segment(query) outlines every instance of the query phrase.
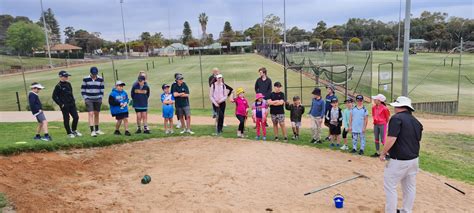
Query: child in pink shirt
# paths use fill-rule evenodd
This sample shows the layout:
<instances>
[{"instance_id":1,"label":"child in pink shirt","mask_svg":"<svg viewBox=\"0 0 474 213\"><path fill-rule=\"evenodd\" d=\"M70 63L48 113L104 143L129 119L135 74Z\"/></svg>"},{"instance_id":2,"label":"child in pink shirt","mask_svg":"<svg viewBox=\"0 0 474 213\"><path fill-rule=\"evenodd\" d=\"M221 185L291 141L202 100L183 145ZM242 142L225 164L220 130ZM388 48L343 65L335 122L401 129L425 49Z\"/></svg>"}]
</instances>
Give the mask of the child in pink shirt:
<instances>
[{"instance_id":1,"label":"child in pink shirt","mask_svg":"<svg viewBox=\"0 0 474 213\"><path fill-rule=\"evenodd\" d=\"M244 94L245 92L243 88L237 88L236 93L237 97L234 97L234 98L231 102L236 104L236 109L235 113L238 120L239 120L239 124L237 133L237 137L241 138L245 137L244 132L245 122L247 118L247 111L249 107L248 102L245 97Z\"/></svg>"},{"instance_id":2,"label":"child in pink shirt","mask_svg":"<svg viewBox=\"0 0 474 213\"><path fill-rule=\"evenodd\" d=\"M385 145L385 141L387 130L387 126L390 116L390 112L388 108L387 108L385 104L386 98L383 94L379 94L376 96L372 96L373 101L374 99L374 104L372 108L372 113L374 128L374 135L375 141L376 153L373 154L372 157L379 157L380 153L379 151L380 147L380 142Z\"/></svg>"},{"instance_id":3,"label":"child in pink shirt","mask_svg":"<svg viewBox=\"0 0 474 213\"><path fill-rule=\"evenodd\" d=\"M256 123L256 140L260 140L260 128L262 128L263 135L262 140L266 141L266 120L268 113L268 109L267 111L268 106L264 99L263 101L264 95L260 93L256 94L255 102L252 106L253 116L253 122Z\"/></svg>"}]
</instances>

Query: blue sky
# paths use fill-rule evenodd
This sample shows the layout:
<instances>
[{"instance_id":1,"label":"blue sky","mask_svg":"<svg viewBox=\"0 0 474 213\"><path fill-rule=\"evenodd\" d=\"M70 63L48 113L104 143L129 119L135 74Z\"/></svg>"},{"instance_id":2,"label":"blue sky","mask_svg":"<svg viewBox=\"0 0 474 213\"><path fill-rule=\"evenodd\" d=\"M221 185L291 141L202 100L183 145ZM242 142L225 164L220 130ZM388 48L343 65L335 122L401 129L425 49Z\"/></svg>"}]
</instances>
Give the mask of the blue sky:
<instances>
[{"instance_id":1,"label":"blue sky","mask_svg":"<svg viewBox=\"0 0 474 213\"><path fill-rule=\"evenodd\" d=\"M146 31L153 32L161 32L167 37L178 38L182 33L184 21L189 21L194 35L197 38L201 29L197 18L199 13L204 12L209 16L208 33L214 33L215 39L223 27L225 21L230 21L234 30L242 30L261 22L261 0L141 0L124 0L124 9L126 33L128 39L137 39L141 32ZM385 21L398 21L399 5L399 0L286 0L286 22L287 28L295 26L309 30L315 27L318 21L323 20L330 25L345 23L350 17L369 18ZM73 26L76 30L81 28L92 32L101 32L103 38L108 40L123 39L120 11L120 0L43 0L44 9L51 8L55 14L62 30L67 26ZM412 0L412 14L418 16L423 10L447 12L450 16L456 16L474 19L474 0ZM16 16L25 16L37 21L41 12L39 0L0 0L0 14L10 14ZM283 19L283 0L264 0L264 14L272 13L279 16ZM401 0L403 9L405 0Z\"/></svg>"}]
</instances>

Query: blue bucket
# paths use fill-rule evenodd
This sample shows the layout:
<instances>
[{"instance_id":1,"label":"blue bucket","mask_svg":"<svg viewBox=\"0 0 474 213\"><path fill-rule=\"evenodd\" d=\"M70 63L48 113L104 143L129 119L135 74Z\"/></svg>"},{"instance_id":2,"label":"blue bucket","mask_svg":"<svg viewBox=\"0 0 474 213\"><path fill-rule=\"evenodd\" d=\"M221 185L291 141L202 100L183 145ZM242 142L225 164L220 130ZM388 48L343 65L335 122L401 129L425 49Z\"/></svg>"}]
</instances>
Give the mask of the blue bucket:
<instances>
[{"instance_id":1,"label":"blue bucket","mask_svg":"<svg viewBox=\"0 0 474 213\"><path fill-rule=\"evenodd\" d=\"M343 208L344 198L342 195L338 194L336 194L333 199L334 199L336 209L337 208Z\"/></svg>"}]
</instances>

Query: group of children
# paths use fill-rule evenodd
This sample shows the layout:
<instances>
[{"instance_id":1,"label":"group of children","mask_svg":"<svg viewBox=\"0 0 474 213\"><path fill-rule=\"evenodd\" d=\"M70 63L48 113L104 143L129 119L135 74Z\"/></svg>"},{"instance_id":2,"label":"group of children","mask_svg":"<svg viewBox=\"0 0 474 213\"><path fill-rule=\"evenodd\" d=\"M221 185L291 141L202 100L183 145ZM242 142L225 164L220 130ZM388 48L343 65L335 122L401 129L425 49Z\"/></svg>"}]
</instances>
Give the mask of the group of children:
<instances>
[{"instance_id":1,"label":"group of children","mask_svg":"<svg viewBox=\"0 0 474 213\"><path fill-rule=\"evenodd\" d=\"M313 137L310 143L322 143L321 138L321 124L324 120L325 125L329 127L329 133L330 147L340 147L341 150L348 150L347 139L347 134L352 133L352 148L351 153L358 153L360 156L364 154L366 139L365 135L368 122L368 111L363 104L365 98L361 95L356 95L356 105L354 106L354 101L351 97L344 101L345 109L340 109L338 99L334 94L334 87L327 88L332 92L327 96L331 96L329 100L330 108L326 109L326 105L321 96L321 90L316 87L313 91L314 96L310 112L310 116L312 120L312 127ZM378 157L380 154L380 143L384 144L387 130L387 126L390 116L390 112L385 103L386 99L383 94L378 94L377 96L373 96L374 104L372 108L376 152L371 157ZM341 133L344 144L340 146L340 137ZM360 145L359 149L357 148L360 140Z\"/></svg>"},{"instance_id":2,"label":"group of children","mask_svg":"<svg viewBox=\"0 0 474 213\"><path fill-rule=\"evenodd\" d=\"M321 143L321 130L323 122L329 129L330 147L335 147L348 151L347 138L348 133L352 134L352 153L364 154L366 138L365 134L368 121L368 111L363 104L364 98L361 94L355 97L356 106L351 98L344 101L345 109L339 108L339 102L333 86L329 86L326 100L322 100L320 88L315 88L312 93L313 97L309 114L311 121L312 138L311 143ZM261 93L257 93L253 102L250 106L245 96L244 88L237 88L231 102L236 105L235 114L239 122L237 137L245 137L245 126L248 115L248 110L251 106L252 119L256 126L256 140L267 140L266 122L269 113L273 124L274 140L279 141L279 128L281 131L284 142L288 140L285 124L285 109L290 111L290 120L293 133L292 140L298 140L300 136L301 120L306 108L301 105L300 97L294 95L292 104L285 100L285 95L281 90L283 85L279 82L275 82L273 92L267 97ZM131 90L131 102L127 93L124 89L125 83L118 80L108 97L111 115L117 119L114 135L121 135L120 128L123 122L125 136L131 136L128 126L129 105L133 106L137 115L137 127L136 134L142 133L141 125L143 125L143 133L150 134L147 121L148 100L150 96L150 88L146 80L146 73L141 71ZM174 104L178 98L182 104L176 107L176 114L186 130L181 133L190 132L189 115L189 89L184 85L182 74L178 73L175 77L177 82L173 84L173 93L168 84L163 84L161 98L165 134L174 134L173 127ZM378 157L380 153L380 143L384 144L390 113L385 104L386 98L381 94L372 97L374 104L372 108L376 152L371 156ZM51 137L48 133L47 123L38 94L44 87L35 81L31 86L31 91L29 95L29 104L32 112L38 122L37 133L33 139L51 141ZM62 70L59 74L61 81L53 94L53 98L63 110L70 102L74 102L71 85L67 80L69 74ZM69 128L69 119L64 121L68 134L81 136L77 129L77 114L68 111L75 111L75 104L73 109L65 111L73 115L73 127ZM40 131L44 131L44 137L40 136ZM344 144L341 146L341 133ZM356 148L360 140L360 149Z\"/></svg>"}]
</instances>

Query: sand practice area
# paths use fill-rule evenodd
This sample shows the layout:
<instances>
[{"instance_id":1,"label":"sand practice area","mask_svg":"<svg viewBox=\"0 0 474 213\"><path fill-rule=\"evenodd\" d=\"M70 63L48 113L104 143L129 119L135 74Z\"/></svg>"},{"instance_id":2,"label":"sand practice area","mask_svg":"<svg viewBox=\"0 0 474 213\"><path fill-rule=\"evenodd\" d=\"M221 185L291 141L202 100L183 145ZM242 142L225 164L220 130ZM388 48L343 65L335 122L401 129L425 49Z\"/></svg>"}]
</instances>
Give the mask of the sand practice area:
<instances>
[{"instance_id":1,"label":"sand practice area","mask_svg":"<svg viewBox=\"0 0 474 213\"><path fill-rule=\"evenodd\" d=\"M0 191L5 193L18 212L73 211L91 212L98 211L171 212L179 211L184 212L194 211L211 212L221 211L242 212L264 212L268 210L275 212L335 212L333 197L338 192L345 197L344 208L340 212L383 212L385 198L383 188L383 169L385 165L377 159L327 150L281 143L207 137L176 137L172 138L156 139L102 148L84 149L44 153L24 153L16 156L0 157ZM414 212L471 212L474 208L474 186L421 171L417 177L417 194ZM307 196L303 194L316 188L353 176L355 170L366 175L371 179L359 179ZM466 192L465 196L444 185L444 180ZM152 179L148 185L141 184L140 180L147 173Z\"/></svg>"}]
</instances>

